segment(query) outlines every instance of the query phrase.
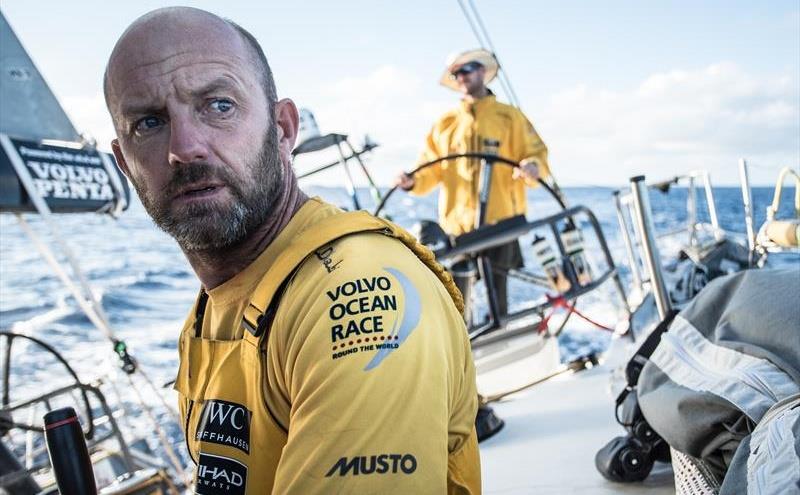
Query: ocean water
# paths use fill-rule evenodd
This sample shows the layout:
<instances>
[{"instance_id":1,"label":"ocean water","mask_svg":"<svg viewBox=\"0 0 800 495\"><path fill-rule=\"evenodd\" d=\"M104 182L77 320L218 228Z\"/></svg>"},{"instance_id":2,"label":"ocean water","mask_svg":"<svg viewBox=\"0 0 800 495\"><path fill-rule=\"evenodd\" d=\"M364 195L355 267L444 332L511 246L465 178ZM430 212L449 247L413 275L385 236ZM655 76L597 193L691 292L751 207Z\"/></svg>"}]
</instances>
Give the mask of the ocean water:
<instances>
[{"instance_id":1,"label":"ocean water","mask_svg":"<svg viewBox=\"0 0 800 495\"><path fill-rule=\"evenodd\" d=\"M175 243L154 226L136 199L119 220L92 214L65 214L56 216L59 231L74 251L118 338L123 339L153 383L159 386L173 379L177 369L176 338L200 285ZM95 329L23 232L12 214L0 214L0 330L13 330L44 340L60 352L84 382L115 371L117 361L106 338ZM13 348L10 392L12 402L65 380L64 369L31 344L21 342ZM564 188L569 205L585 205L594 212L627 285L629 273L610 188ZM605 349L610 337L587 322L573 317L560 339L563 360ZM686 224L686 189L673 188L669 195L650 193L657 230L665 232ZM397 192L386 207L393 220L407 228L420 219L436 219L436 194L419 199ZM606 325L614 326L621 309L610 282L599 290L580 299L578 306L581 312ZM744 235L744 215L739 188L715 188L716 207L722 228ZM521 308L544 296L542 290L514 280L509 289L511 310ZM528 218L536 218L559 211L558 205L541 190L530 190ZM344 188L310 187L306 191L339 205L350 204ZM757 227L764 221L766 205L772 201L772 188L753 189ZM596 273L604 269L596 239L583 223L587 252ZM527 267L539 272L531 254L531 233L520 240ZM784 194L779 217L792 216L791 194ZM33 230L44 235L44 225L36 215L25 215ZM678 240L661 248L665 257L678 248ZM697 211L701 221L707 217L704 200L700 198ZM363 205L372 205L368 190L358 190ZM172 402L175 397L167 387L161 391ZM486 307L478 301L477 318ZM169 436L181 437L174 425ZM556 314L551 322L557 324L561 316Z\"/></svg>"},{"instance_id":2,"label":"ocean water","mask_svg":"<svg viewBox=\"0 0 800 495\"><path fill-rule=\"evenodd\" d=\"M187 262L173 240L155 227L136 198L119 220L92 214L61 214L56 217L61 234L70 245L110 320L115 333L127 342L132 352L154 376L165 381L173 377L176 367L175 340L184 318L196 295L199 285ZM22 231L13 215L0 213L0 329L20 331L45 340L64 353L65 357L91 363L87 356L101 357L109 345L83 314L60 281ZM565 188L564 193L570 205L585 205L593 211L599 221L610 249L626 281L629 275L610 188ZM662 233L685 225L687 189L674 187L669 194L650 193L656 229ZM408 228L420 219L436 219L436 193L420 198L398 192L388 202L387 211L395 222ZM744 234L744 215L739 188L715 188L715 201L721 226L731 232ZM530 190L528 218L533 219L560 211L558 205L541 190ZM616 317L612 307L608 307L610 283L608 288L581 305L600 319ZM351 203L344 188L312 187L306 191L338 205L347 206ZM766 207L772 200L772 188L754 188L753 193L757 227L764 220ZM533 299L529 288L512 280L509 292L511 309L516 309ZM593 265L602 265L596 240L584 223L587 251ZM537 271L530 247L531 233L521 239L526 266ZM779 217L793 215L790 190L783 195ZM565 358L586 351L574 346L568 330L562 342L569 350ZM34 231L46 235L44 225L36 215L25 215ZM368 189L358 190L362 205L372 205ZM698 199L698 217L702 220L707 218L704 198ZM597 331L588 335L595 338L600 348L607 336ZM661 248L665 259L678 243Z\"/></svg>"}]
</instances>

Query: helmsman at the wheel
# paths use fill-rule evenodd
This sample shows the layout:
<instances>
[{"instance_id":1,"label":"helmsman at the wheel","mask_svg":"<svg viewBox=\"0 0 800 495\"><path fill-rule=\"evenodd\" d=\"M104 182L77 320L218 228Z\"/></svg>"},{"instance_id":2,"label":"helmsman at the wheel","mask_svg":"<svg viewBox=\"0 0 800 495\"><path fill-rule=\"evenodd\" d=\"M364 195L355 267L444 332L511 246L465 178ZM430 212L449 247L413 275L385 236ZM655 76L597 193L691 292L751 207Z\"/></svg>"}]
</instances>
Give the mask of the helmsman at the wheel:
<instances>
[{"instance_id":1,"label":"helmsman at the wheel","mask_svg":"<svg viewBox=\"0 0 800 495\"><path fill-rule=\"evenodd\" d=\"M435 123L426 138L425 147L417 163L422 163L453 154L491 152L521 164L519 168L513 168L500 164L494 165L485 220L488 225L516 215L523 215L527 212L526 188L539 185L536 179L549 176L548 150L531 123L518 108L499 102L487 85L497 75L498 65L495 57L486 50L478 49L465 52L451 58L440 81L442 85L459 92L463 95L459 105L446 113ZM439 222L447 234L457 235L474 230L479 202L480 160L473 158L456 158L428 167L413 175L400 174L395 183L415 195L425 195L441 184L439 196ZM518 268L522 266L522 258L518 241L489 250L488 254L494 265L503 268ZM493 276L501 314L507 313L506 278L505 273L497 273Z\"/></svg>"}]
</instances>

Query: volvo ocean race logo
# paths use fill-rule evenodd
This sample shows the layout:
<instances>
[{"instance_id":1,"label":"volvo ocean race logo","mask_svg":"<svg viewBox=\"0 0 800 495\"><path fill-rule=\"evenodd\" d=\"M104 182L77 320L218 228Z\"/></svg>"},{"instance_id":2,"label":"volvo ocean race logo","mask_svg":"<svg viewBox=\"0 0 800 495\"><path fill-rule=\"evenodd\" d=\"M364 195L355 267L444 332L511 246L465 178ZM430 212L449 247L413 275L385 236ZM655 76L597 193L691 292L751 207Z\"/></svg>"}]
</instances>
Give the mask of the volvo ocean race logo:
<instances>
[{"instance_id":1,"label":"volvo ocean race logo","mask_svg":"<svg viewBox=\"0 0 800 495\"><path fill-rule=\"evenodd\" d=\"M196 435L196 440L234 447L249 455L250 424L251 412L242 405L222 400L209 400L204 405Z\"/></svg>"},{"instance_id":2,"label":"volvo ocean race logo","mask_svg":"<svg viewBox=\"0 0 800 495\"><path fill-rule=\"evenodd\" d=\"M421 304L419 292L410 280L401 272L394 268L384 268L391 277L380 275L348 281L326 292L331 304L328 310L331 326L332 359L339 359L366 352L374 352L373 357L363 370L368 371L380 365L389 354L400 347L418 325L420 320ZM398 300L404 301L402 314L398 312Z\"/></svg>"},{"instance_id":3,"label":"volvo ocean race logo","mask_svg":"<svg viewBox=\"0 0 800 495\"><path fill-rule=\"evenodd\" d=\"M244 495L246 491L247 466L234 459L205 453L201 453L199 457L196 482L195 493L199 495Z\"/></svg>"},{"instance_id":4,"label":"volvo ocean race logo","mask_svg":"<svg viewBox=\"0 0 800 495\"><path fill-rule=\"evenodd\" d=\"M355 475L360 475L396 473L411 474L416 471L417 465L417 460L412 454L381 454L380 455L362 456L356 456L351 459L344 457L340 458L330 469L325 476L330 477L338 473L338 476Z\"/></svg>"}]
</instances>

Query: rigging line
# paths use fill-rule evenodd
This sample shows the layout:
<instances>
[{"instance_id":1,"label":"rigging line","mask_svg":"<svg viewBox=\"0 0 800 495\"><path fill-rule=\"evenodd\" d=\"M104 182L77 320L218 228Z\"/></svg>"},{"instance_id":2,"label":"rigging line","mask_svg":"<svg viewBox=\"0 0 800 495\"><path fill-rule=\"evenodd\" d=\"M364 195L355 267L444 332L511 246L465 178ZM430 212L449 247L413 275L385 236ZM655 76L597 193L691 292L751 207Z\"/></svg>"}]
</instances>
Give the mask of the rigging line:
<instances>
[{"instance_id":1,"label":"rigging line","mask_svg":"<svg viewBox=\"0 0 800 495\"><path fill-rule=\"evenodd\" d=\"M483 34L486 40L486 44L493 54L495 53L495 49L493 44L483 23L474 1L475 0L467 0L470 7L472 11L480 30Z\"/></svg>"},{"instance_id":2,"label":"rigging line","mask_svg":"<svg viewBox=\"0 0 800 495\"><path fill-rule=\"evenodd\" d=\"M484 50L487 46L491 47L491 42L488 38L488 33L482 32L476 22L473 18L478 16L477 11L470 12L465 5L462 0L458 0L458 4L479 44ZM519 108L519 105L514 101L512 92L509 88L508 84L506 80L504 71L498 60L496 55L493 49L489 49L497 62L499 67L498 74L498 80L504 92L511 103Z\"/></svg>"},{"instance_id":3,"label":"rigging line","mask_svg":"<svg viewBox=\"0 0 800 495\"><path fill-rule=\"evenodd\" d=\"M481 39L481 34L478 30L475 24L462 0L458 0L459 7L460 7L469 25L479 44L483 46L488 45Z\"/></svg>"},{"instance_id":4,"label":"rigging line","mask_svg":"<svg viewBox=\"0 0 800 495\"><path fill-rule=\"evenodd\" d=\"M503 68L494 50L494 46L489 38L489 34L480 19L480 15L473 4L469 4L469 10L464 5L461 0L457 0L474 34L482 48L488 48L497 63L498 71L497 79L505 94L511 104L519 108L518 102L514 101L514 95L510 88Z\"/></svg>"},{"instance_id":5,"label":"rigging line","mask_svg":"<svg viewBox=\"0 0 800 495\"><path fill-rule=\"evenodd\" d=\"M519 108L519 103L515 96L514 92L510 85L510 81L507 79L505 71L499 60L494 52L492 52L494 57L497 62L499 70L498 71L498 80L500 83L510 103L517 108Z\"/></svg>"},{"instance_id":6,"label":"rigging line","mask_svg":"<svg viewBox=\"0 0 800 495\"><path fill-rule=\"evenodd\" d=\"M156 417L152 409L145 400L144 397L133 381L132 375L126 374L129 383L141 406L143 411L153 425L155 425L155 432L161 441L164 451L176 472L183 480L186 486L191 486L192 481L192 477L188 470L184 468L175 449L169 440L165 431L161 426Z\"/></svg>"},{"instance_id":7,"label":"rigging line","mask_svg":"<svg viewBox=\"0 0 800 495\"><path fill-rule=\"evenodd\" d=\"M487 44L501 69L504 77L500 79L505 81L507 87L507 91L509 98L516 107L520 108L519 100L511 84L510 77L506 69L500 62L495 48L489 36L488 31L483 23L482 19L473 0L468 0L470 6L473 12L473 14L486 40Z\"/></svg>"},{"instance_id":8,"label":"rigging line","mask_svg":"<svg viewBox=\"0 0 800 495\"><path fill-rule=\"evenodd\" d=\"M520 108L519 100L512 86L510 77L506 69L500 62L493 44L490 39L488 31L482 21L482 19L473 0L469 0L474 15L486 41L501 70L500 73L500 79L504 86L506 92L512 104L518 108Z\"/></svg>"},{"instance_id":9,"label":"rigging line","mask_svg":"<svg viewBox=\"0 0 800 495\"><path fill-rule=\"evenodd\" d=\"M497 62L499 68L498 73L498 80L510 103L515 107L520 108L519 100L511 84L507 72L500 62L498 58L490 38L488 32L483 24L480 16L474 3L470 0L469 9L464 5L463 0L458 0L459 5L468 23L480 45L491 52Z\"/></svg>"}]
</instances>

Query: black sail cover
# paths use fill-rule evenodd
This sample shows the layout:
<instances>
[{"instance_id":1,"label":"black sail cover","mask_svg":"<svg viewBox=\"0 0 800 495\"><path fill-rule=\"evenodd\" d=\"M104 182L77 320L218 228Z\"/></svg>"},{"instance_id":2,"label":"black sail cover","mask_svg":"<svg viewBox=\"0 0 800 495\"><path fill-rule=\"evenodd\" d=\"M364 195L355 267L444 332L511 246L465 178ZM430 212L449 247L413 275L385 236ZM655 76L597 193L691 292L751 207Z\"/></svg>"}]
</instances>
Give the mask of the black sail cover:
<instances>
[{"instance_id":1,"label":"black sail cover","mask_svg":"<svg viewBox=\"0 0 800 495\"><path fill-rule=\"evenodd\" d=\"M779 270L748 270L714 280L677 316L644 367L637 384L641 410L650 425L676 450L691 457L722 493L800 493L800 269L793 267Z\"/></svg>"},{"instance_id":2,"label":"black sail cover","mask_svg":"<svg viewBox=\"0 0 800 495\"><path fill-rule=\"evenodd\" d=\"M10 155L5 147L0 147L0 212L33 212L37 211L12 162L15 158L21 163L30 178L33 191L44 199L53 213L95 212L112 211L119 204L127 206L131 197L127 180L116 165L112 155L105 154L106 162L97 150L16 139L8 139L12 147Z\"/></svg>"},{"instance_id":3,"label":"black sail cover","mask_svg":"<svg viewBox=\"0 0 800 495\"><path fill-rule=\"evenodd\" d=\"M3 142L0 148L0 212L25 212L36 211L24 183L18 175L14 162L20 165L34 193L44 198L51 211L59 213L106 211L118 212L128 204L130 193L127 181L116 166L112 156L82 145L80 136L43 77L2 13L0 11L0 134Z\"/></svg>"}]
</instances>

